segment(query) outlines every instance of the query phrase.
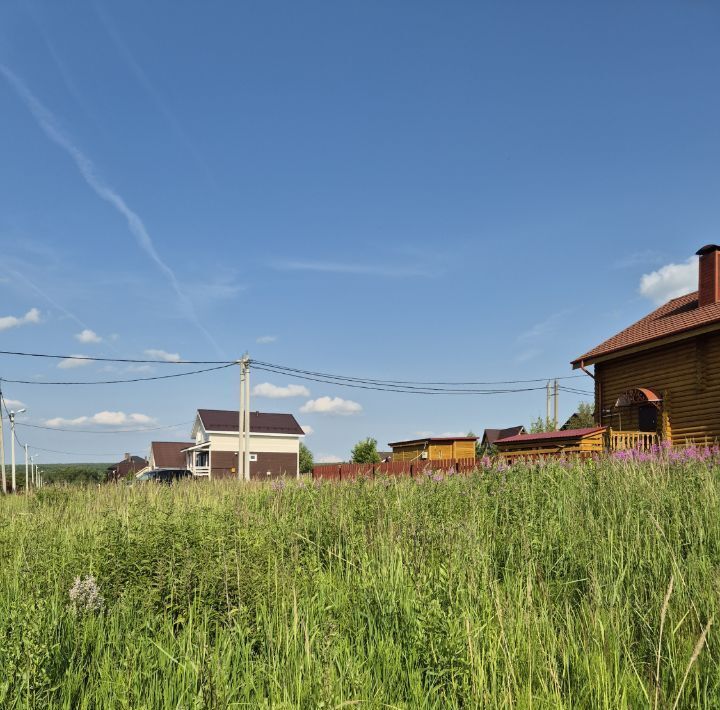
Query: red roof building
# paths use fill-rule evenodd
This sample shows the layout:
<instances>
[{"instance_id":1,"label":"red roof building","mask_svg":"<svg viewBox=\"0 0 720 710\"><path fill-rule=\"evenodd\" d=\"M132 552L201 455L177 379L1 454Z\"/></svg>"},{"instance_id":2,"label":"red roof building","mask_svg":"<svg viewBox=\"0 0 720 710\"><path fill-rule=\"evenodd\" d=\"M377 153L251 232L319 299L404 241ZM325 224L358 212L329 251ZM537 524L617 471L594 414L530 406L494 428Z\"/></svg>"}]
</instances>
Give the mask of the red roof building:
<instances>
[{"instance_id":1,"label":"red roof building","mask_svg":"<svg viewBox=\"0 0 720 710\"><path fill-rule=\"evenodd\" d=\"M707 245L698 250L698 290L671 300L638 321L594 347L572 361L573 367L584 371L594 379L596 422L611 429L611 445L616 441L644 443L664 438L676 444L720 440L720 245Z\"/></svg>"}]
</instances>

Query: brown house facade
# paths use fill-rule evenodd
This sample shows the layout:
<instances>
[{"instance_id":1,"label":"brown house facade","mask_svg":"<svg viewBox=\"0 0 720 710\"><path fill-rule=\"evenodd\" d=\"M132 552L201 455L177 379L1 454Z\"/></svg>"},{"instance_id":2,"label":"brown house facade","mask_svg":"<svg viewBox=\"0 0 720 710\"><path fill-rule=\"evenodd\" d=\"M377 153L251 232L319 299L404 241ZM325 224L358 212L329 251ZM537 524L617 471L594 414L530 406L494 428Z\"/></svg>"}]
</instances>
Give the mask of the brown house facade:
<instances>
[{"instance_id":1,"label":"brown house facade","mask_svg":"<svg viewBox=\"0 0 720 710\"><path fill-rule=\"evenodd\" d=\"M673 299L650 314L573 361L572 365L594 377L596 423L609 428L610 444L613 448L647 444L664 438L676 445L720 440L720 302L720 245L707 245L699 250L699 276L698 291ZM593 366L592 374L587 368Z\"/></svg>"}]
</instances>

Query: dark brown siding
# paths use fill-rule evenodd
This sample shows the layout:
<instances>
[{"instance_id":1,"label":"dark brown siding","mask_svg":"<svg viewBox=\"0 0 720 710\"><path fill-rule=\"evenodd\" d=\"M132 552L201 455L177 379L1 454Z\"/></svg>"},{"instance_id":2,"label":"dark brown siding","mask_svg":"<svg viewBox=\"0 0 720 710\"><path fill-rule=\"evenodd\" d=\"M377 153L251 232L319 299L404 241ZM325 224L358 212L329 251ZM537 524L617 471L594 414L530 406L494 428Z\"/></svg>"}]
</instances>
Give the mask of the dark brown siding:
<instances>
[{"instance_id":1,"label":"dark brown siding","mask_svg":"<svg viewBox=\"0 0 720 710\"><path fill-rule=\"evenodd\" d=\"M265 453L259 452L257 456L257 461L250 461L250 474L252 480L270 480L283 477L297 477L298 455L294 453ZM237 453L220 451L211 453L212 478L236 477Z\"/></svg>"},{"instance_id":2,"label":"dark brown siding","mask_svg":"<svg viewBox=\"0 0 720 710\"><path fill-rule=\"evenodd\" d=\"M595 365L597 410L611 410L613 415L603 414L601 424L618 428L618 415L614 405L620 395L627 390L638 387L649 388L664 399L663 406L668 417L674 444L683 444L688 441L720 440L720 334L712 333ZM621 408L622 430L638 429L637 407Z\"/></svg>"},{"instance_id":3,"label":"dark brown siding","mask_svg":"<svg viewBox=\"0 0 720 710\"><path fill-rule=\"evenodd\" d=\"M258 480L269 480L282 477L293 478L297 476L298 455L294 453L257 453L258 460L250 463L250 471L251 479Z\"/></svg>"}]
</instances>

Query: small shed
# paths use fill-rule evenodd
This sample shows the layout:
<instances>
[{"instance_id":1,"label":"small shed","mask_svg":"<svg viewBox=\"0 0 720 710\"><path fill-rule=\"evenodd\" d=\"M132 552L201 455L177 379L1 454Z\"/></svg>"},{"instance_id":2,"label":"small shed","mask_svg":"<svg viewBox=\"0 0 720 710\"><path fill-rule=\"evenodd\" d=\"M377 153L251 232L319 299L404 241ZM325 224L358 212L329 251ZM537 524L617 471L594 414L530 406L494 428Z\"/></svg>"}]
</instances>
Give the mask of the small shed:
<instances>
[{"instance_id":1,"label":"small shed","mask_svg":"<svg viewBox=\"0 0 720 710\"><path fill-rule=\"evenodd\" d=\"M496 445L501 455L507 460L512 460L520 458L539 459L562 455L589 457L604 450L606 427L588 427L590 428L572 429L532 434L522 434L508 437L496 441Z\"/></svg>"},{"instance_id":2,"label":"small shed","mask_svg":"<svg viewBox=\"0 0 720 710\"><path fill-rule=\"evenodd\" d=\"M392 449L392 462L418 460L422 459L433 460L462 459L475 458L476 436L466 436L464 437L430 437L418 439L394 442L388 444Z\"/></svg>"}]
</instances>

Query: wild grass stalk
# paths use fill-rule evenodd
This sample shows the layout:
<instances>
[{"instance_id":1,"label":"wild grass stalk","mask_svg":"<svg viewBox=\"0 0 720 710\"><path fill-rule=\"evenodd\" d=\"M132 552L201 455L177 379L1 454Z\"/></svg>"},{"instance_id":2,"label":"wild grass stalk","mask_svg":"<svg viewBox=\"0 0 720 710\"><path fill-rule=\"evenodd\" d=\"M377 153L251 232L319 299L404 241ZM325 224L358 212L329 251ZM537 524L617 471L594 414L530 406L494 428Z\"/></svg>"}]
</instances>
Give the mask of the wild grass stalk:
<instances>
[{"instance_id":1,"label":"wild grass stalk","mask_svg":"<svg viewBox=\"0 0 720 710\"><path fill-rule=\"evenodd\" d=\"M305 708L334 707L465 708L469 707L658 708L674 699L677 707L720 707L720 641L707 631L720 606L720 470L713 459L565 462L419 480L395 479L278 487L230 482L188 483L175 486L49 486L29 495L0 498L0 703L2 708Z\"/></svg>"}]
</instances>

